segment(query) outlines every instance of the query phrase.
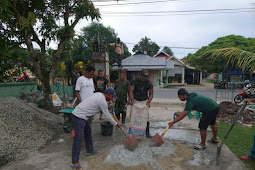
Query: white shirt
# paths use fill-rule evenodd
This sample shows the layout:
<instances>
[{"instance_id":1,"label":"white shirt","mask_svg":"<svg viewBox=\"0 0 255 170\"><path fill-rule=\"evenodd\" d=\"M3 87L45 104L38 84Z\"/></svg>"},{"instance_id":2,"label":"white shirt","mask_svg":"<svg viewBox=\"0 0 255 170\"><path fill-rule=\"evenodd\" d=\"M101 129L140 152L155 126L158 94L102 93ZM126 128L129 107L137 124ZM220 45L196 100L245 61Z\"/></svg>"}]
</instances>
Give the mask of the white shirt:
<instances>
[{"instance_id":1,"label":"white shirt","mask_svg":"<svg viewBox=\"0 0 255 170\"><path fill-rule=\"evenodd\" d=\"M101 111L105 114L107 118L111 123L112 124L116 126L117 124L117 123L110 114L108 109L108 105L106 100L104 94L100 92L97 92L93 94L84 101L83 101L78 105L77 105L72 113L73 114L77 117L81 118L82 119L88 120L88 117L96 115L100 111Z\"/></svg>"},{"instance_id":2,"label":"white shirt","mask_svg":"<svg viewBox=\"0 0 255 170\"><path fill-rule=\"evenodd\" d=\"M93 79L91 78L87 78L84 76L82 76L78 78L76 84L75 90L79 91L80 96L82 101L83 101L93 94L95 90L94 85Z\"/></svg>"}]
</instances>

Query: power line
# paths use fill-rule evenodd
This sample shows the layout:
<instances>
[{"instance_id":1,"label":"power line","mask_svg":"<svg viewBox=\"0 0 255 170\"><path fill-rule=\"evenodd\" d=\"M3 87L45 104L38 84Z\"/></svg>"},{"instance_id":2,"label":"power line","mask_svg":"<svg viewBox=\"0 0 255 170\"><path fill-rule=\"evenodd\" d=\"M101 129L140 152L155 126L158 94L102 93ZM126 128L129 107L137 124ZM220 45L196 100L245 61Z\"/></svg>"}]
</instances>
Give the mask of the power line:
<instances>
[{"instance_id":1,"label":"power line","mask_svg":"<svg viewBox=\"0 0 255 170\"><path fill-rule=\"evenodd\" d=\"M106 4L98 5L94 5L98 7L102 7L117 6L129 5L133 5L148 4L160 3L169 2L185 2L185 0L158 0L154 1L150 1L138 2L122 3ZM100 2L98 1L91 1L94 2ZM100 1L103 2L109 2L107 1ZM198 0L192 0L195 1L200 1Z\"/></svg>"},{"instance_id":2,"label":"power line","mask_svg":"<svg viewBox=\"0 0 255 170\"><path fill-rule=\"evenodd\" d=\"M255 11L248 10L245 10L241 11L226 11L210 12L200 12L194 13L196 12L186 13L175 13L177 14L172 13L158 14L152 15L154 14L103 14L103 13L101 14L105 17L123 17L138 16L163 16L178 15L197 15L204 14L202 15L207 14L218 14L222 13L222 14L226 13L224 14L233 13L240 13L249 12L253 12Z\"/></svg>"},{"instance_id":3,"label":"power line","mask_svg":"<svg viewBox=\"0 0 255 170\"><path fill-rule=\"evenodd\" d=\"M153 14L162 13L181 13L198 12L209 12L226 11L232 11L249 10L254 10L255 8L228 8L224 9L225 8L221 9L207 9L191 10L186 10L170 11L151 11L135 12L103 12L101 13L108 14L148 14L155 13Z\"/></svg>"},{"instance_id":4,"label":"power line","mask_svg":"<svg viewBox=\"0 0 255 170\"><path fill-rule=\"evenodd\" d=\"M197 47L181 47L181 46L173 46L168 48L177 48L177 49L190 49L190 50L193 50L193 49L201 49ZM124 42L126 44L136 45L137 43L128 43L128 42ZM165 47L165 46L158 46L162 48L162 47ZM167 46L168 47L168 46Z\"/></svg>"}]
</instances>

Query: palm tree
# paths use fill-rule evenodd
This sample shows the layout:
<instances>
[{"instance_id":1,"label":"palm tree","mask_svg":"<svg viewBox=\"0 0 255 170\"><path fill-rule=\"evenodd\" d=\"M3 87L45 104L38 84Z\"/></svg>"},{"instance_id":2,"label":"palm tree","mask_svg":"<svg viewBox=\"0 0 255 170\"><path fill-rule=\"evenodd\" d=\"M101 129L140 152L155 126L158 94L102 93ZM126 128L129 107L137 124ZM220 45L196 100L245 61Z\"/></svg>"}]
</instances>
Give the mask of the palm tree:
<instances>
[{"instance_id":1,"label":"palm tree","mask_svg":"<svg viewBox=\"0 0 255 170\"><path fill-rule=\"evenodd\" d=\"M217 49L211 50L205 53L205 55L209 55L208 54L212 55L213 60L216 60L216 58L223 57L221 58L227 59L227 65L230 64L237 66L239 68L244 71L249 71L247 72L253 73L253 72L255 68L255 53L239 49L240 48L231 47L233 48L227 48Z\"/></svg>"}]
</instances>

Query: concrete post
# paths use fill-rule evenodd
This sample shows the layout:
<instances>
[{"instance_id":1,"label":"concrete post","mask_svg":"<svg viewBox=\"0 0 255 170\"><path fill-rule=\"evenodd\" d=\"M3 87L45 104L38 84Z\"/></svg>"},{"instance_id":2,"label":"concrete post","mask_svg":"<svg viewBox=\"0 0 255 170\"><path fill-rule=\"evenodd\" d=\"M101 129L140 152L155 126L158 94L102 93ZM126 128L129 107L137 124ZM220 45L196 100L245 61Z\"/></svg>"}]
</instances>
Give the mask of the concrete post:
<instances>
[{"instance_id":1,"label":"concrete post","mask_svg":"<svg viewBox=\"0 0 255 170\"><path fill-rule=\"evenodd\" d=\"M159 81L160 75L160 73L158 69L157 71L157 84L159 88L160 85Z\"/></svg>"},{"instance_id":2,"label":"concrete post","mask_svg":"<svg viewBox=\"0 0 255 170\"><path fill-rule=\"evenodd\" d=\"M182 78L182 82L180 82L184 84L185 82L185 65L183 65L183 71Z\"/></svg>"},{"instance_id":3,"label":"concrete post","mask_svg":"<svg viewBox=\"0 0 255 170\"><path fill-rule=\"evenodd\" d=\"M200 84L202 84L202 78L203 80L202 74L202 70L200 70Z\"/></svg>"},{"instance_id":4,"label":"concrete post","mask_svg":"<svg viewBox=\"0 0 255 170\"><path fill-rule=\"evenodd\" d=\"M166 87L168 84L168 70L166 70L166 74L165 81Z\"/></svg>"}]
</instances>

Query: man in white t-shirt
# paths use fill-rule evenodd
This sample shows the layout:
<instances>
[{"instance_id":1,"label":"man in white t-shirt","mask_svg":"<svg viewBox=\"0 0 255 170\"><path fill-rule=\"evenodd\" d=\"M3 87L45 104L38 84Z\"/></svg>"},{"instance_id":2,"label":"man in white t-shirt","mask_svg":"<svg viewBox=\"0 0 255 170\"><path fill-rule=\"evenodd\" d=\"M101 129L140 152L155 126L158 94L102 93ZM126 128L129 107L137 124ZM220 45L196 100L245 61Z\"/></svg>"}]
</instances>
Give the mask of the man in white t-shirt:
<instances>
[{"instance_id":1,"label":"man in white t-shirt","mask_svg":"<svg viewBox=\"0 0 255 170\"><path fill-rule=\"evenodd\" d=\"M107 101L111 101L114 97L116 100L116 93L114 89L112 88L107 88L103 93L99 92L97 92L93 94L84 101L83 101L77 106L76 107L72 113L72 120L74 125L74 129L75 135L73 139L72 156L72 163L71 167L74 168L81 169L79 162L79 156L81 148L81 144L83 136L85 133L86 153L87 151L86 156L89 156L94 155L99 153L100 152L94 150L92 139L91 127L89 123L87 122L89 117L93 116L101 111L105 114L107 118L111 123L112 124L119 127L122 126L120 123L118 123L113 119L108 110L108 106Z\"/></svg>"},{"instance_id":2,"label":"man in white t-shirt","mask_svg":"<svg viewBox=\"0 0 255 170\"><path fill-rule=\"evenodd\" d=\"M94 85L93 78L95 70L95 68L91 66L87 66L85 74L77 79L75 90L75 93L78 100L80 102L84 101L86 99L93 94L95 90Z\"/></svg>"}]
</instances>

